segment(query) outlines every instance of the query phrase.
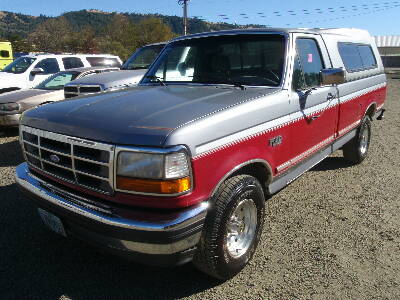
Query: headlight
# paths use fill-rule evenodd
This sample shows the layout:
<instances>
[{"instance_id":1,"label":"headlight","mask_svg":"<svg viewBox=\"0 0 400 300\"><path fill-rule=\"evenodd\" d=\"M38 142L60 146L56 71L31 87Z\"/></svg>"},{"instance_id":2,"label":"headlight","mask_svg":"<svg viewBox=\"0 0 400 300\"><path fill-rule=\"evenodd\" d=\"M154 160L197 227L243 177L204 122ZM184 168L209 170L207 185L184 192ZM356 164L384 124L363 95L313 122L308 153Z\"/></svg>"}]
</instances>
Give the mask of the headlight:
<instances>
[{"instance_id":1,"label":"headlight","mask_svg":"<svg viewBox=\"0 0 400 300\"><path fill-rule=\"evenodd\" d=\"M167 154L158 154L124 151L120 151L117 160L117 189L126 191L130 191L143 193L162 194L179 194L187 191L191 189L190 169L187 156L185 152L179 152Z\"/></svg>"},{"instance_id":2,"label":"headlight","mask_svg":"<svg viewBox=\"0 0 400 300\"><path fill-rule=\"evenodd\" d=\"M15 111L19 111L20 109L20 105L17 103L2 103L4 104L0 104L0 111L4 111L8 112Z\"/></svg>"}]
</instances>

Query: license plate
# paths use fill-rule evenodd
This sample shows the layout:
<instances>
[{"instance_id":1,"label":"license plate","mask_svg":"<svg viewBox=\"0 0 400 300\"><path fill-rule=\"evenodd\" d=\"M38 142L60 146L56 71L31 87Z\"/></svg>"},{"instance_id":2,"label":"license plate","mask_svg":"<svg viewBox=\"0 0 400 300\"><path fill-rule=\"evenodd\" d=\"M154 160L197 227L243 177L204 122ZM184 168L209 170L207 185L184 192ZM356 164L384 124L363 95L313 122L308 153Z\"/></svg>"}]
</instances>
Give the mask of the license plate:
<instances>
[{"instance_id":1,"label":"license plate","mask_svg":"<svg viewBox=\"0 0 400 300\"><path fill-rule=\"evenodd\" d=\"M45 225L53 231L66 237L66 233L62 222L58 217L40 208L38 208L38 211L41 218Z\"/></svg>"}]
</instances>

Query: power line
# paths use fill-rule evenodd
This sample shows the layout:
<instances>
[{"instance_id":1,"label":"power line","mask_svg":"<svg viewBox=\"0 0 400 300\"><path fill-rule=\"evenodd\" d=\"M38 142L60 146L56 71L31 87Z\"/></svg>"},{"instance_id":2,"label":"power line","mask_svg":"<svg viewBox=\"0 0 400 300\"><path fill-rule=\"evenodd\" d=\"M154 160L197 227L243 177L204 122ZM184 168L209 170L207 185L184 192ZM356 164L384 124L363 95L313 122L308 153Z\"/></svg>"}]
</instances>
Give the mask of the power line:
<instances>
[{"instance_id":1,"label":"power line","mask_svg":"<svg viewBox=\"0 0 400 300\"><path fill-rule=\"evenodd\" d=\"M370 14L400 7L400 1L386 1L388 2L372 3L368 3L336 7L323 8L318 8L295 10L291 10L273 11L268 13L264 12L242 13L236 15L221 14L217 16L225 22L228 20L235 20L238 18L245 19L249 19L250 17L267 18L269 23L273 19L277 20L281 17L291 18L295 16L304 16L305 18L312 15L326 16L328 14L335 14L335 18L327 18L323 20L309 20L311 21L304 20L301 22L293 22L299 24L323 22L344 19L352 17ZM208 15L210 16L200 16L197 18L206 19L215 18L215 16ZM288 26L291 24L285 24Z\"/></svg>"}]
</instances>

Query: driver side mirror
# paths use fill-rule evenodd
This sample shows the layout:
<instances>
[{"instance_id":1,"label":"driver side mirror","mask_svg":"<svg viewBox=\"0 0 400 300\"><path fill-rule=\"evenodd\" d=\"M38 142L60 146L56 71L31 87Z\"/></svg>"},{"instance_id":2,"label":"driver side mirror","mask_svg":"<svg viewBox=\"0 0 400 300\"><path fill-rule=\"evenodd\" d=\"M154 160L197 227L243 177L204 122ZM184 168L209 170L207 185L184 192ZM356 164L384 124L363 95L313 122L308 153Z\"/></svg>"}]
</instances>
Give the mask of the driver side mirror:
<instances>
[{"instance_id":1,"label":"driver side mirror","mask_svg":"<svg viewBox=\"0 0 400 300\"><path fill-rule=\"evenodd\" d=\"M322 86L336 85L345 83L346 79L344 70L341 68L331 68L327 69L323 69L321 72L321 80Z\"/></svg>"},{"instance_id":2,"label":"driver side mirror","mask_svg":"<svg viewBox=\"0 0 400 300\"><path fill-rule=\"evenodd\" d=\"M181 62L183 63L179 63L178 66L178 71L179 71L181 76L185 76L186 74L187 66L185 62Z\"/></svg>"},{"instance_id":3,"label":"driver side mirror","mask_svg":"<svg viewBox=\"0 0 400 300\"><path fill-rule=\"evenodd\" d=\"M44 72L45 71L41 68L35 68L33 69L32 69L31 73L30 71L31 76L34 76L38 74L43 74Z\"/></svg>"}]
</instances>

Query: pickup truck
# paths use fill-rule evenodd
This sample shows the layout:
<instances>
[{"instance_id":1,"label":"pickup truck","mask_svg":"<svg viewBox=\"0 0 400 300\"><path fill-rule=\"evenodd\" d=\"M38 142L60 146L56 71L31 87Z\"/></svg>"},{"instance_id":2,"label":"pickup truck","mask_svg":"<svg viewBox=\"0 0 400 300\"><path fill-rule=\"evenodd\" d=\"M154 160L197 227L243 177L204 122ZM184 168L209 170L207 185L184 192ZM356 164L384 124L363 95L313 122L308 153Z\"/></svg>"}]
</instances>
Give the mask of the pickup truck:
<instances>
[{"instance_id":1,"label":"pickup truck","mask_svg":"<svg viewBox=\"0 0 400 300\"><path fill-rule=\"evenodd\" d=\"M70 83L66 84L64 88L65 98L70 98L78 96L86 95L109 91L114 91L134 86L138 84L149 67L164 47L166 43L158 43L156 44L150 44L137 49L131 56L122 66L120 72L116 72L105 74L100 74L93 76L76 80Z\"/></svg>"},{"instance_id":2,"label":"pickup truck","mask_svg":"<svg viewBox=\"0 0 400 300\"><path fill-rule=\"evenodd\" d=\"M43 221L53 230L65 236L76 237L143 263L159 265L172 265L192 261L197 268L213 277L223 280L229 279L242 270L253 256L261 236L265 215L265 201L336 150L342 149L344 158L357 165L367 157L371 139L372 119L383 119L386 81L381 60L374 41L366 31L354 29L274 29L270 28L203 33L177 38L169 42L136 88L51 104L24 112L20 122L20 140L26 162L16 168L16 181L24 193L36 203Z\"/></svg>"}]
</instances>

